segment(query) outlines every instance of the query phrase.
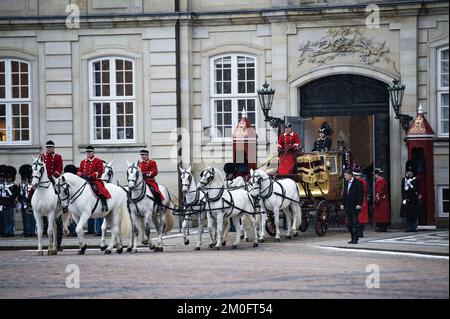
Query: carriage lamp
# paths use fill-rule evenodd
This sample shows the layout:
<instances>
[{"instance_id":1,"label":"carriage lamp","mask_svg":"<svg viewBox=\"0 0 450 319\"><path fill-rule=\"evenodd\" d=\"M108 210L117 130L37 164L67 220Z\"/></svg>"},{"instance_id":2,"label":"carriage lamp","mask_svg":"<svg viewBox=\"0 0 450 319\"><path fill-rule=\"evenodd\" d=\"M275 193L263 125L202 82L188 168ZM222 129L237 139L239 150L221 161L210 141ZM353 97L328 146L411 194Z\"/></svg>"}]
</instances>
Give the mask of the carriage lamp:
<instances>
[{"instance_id":1,"label":"carriage lamp","mask_svg":"<svg viewBox=\"0 0 450 319\"><path fill-rule=\"evenodd\" d=\"M269 111L271 110L273 102L275 92L266 81L263 86L262 88L257 91L258 95L259 102L265 118L265 121L268 122L271 127L275 129L279 129L283 121L281 118L273 117L269 115Z\"/></svg>"},{"instance_id":2,"label":"carriage lamp","mask_svg":"<svg viewBox=\"0 0 450 319\"><path fill-rule=\"evenodd\" d=\"M400 84L399 80L394 79L392 85L387 88L389 93L391 103L394 110L395 115L395 119L399 120L402 128L406 134L409 128L410 123L413 119L411 115L406 114L402 114L400 111L406 86L404 84Z\"/></svg>"}]
</instances>

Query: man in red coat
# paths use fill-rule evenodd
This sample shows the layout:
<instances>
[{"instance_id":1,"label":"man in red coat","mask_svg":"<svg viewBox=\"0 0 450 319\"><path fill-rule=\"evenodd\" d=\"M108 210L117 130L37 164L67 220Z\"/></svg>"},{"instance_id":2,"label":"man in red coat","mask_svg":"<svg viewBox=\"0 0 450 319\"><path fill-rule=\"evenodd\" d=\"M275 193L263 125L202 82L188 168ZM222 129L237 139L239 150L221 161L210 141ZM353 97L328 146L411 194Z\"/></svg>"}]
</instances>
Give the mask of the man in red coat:
<instances>
[{"instance_id":1,"label":"man in red coat","mask_svg":"<svg viewBox=\"0 0 450 319\"><path fill-rule=\"evenodd\" d=\"M139 167L143 174L144 179L146 183L150 188L152 192L155 197L155 200L158 205L162 205L162 201L164 200L164 197L160 190L155 178L158 174L158 170L156 162L149 158L149 152L147 149L143 149L140 151L141 159L139 162Z\"/></svg>"},{"instance_id":2,"label":"man in red coat","mask_svg":"<svg viewBox=\"0 0 450 319\"><path fill-rule=\"evenodd\" d=\"M77 175L89 181L91 186L93 190L102 201L102 211L106 212L109 210L107 204L107 199L112 197L109 192L104 185L103 181L101 179L103 172L103 161L97 157L95 157L94 150L93 146L88 146L86 149L87 158L81 161L80 166L78 170Z\"/></svg>"},{"instance_id":3,"label":"man in red coat","mask_svg":"<svg viewBox=\"0 0 450 319\"><path fill-rule=\"evenodd\" d=\"M55 183L55 179L57 178L62 174L63 170L63 161L61 155L56 153L55 150L55 144L53 141L49 140L46 144L46 153L41 155L43 159L46 166L48 177L50 181L54 184Z\"/></svg>"},{"instance_id":4,"label":"man in red coat","mask_svg":"<svg viewBox=\"0 0 450 319\"><path fill-rule=\"evenodd\" d=\"M375 184L374 191L374 200L373 217L376 228L377 227L376 231L387 232L387 227L390 223L391 219L390 206L388 194L388 187L387 182L383 176L382 177L383 171L377 167L374 171Z\"/></svg>"},{"instance_id":5,"label":"man in red coat","mask_svg":"<svg viewBox=\"0 0 450 319\"><path fill-rule=\"evenodd\" d=\"M292 126L289 122L286 126L285 133L280 135L278 142L279 165L278 170L278 175L290 174L294 174L295 172L296 159L298 155L298 151L301 147L301 142L297 134L292 131Z\"/></svg>"},{"instance_id":6,"label":"man in red coat","mask_svg":"<svg viewBox=\"0 0 450 319\"><path fill-rule=\"evenodd\" d=\"M367 194L368 194L367 182L365 178L363 177L362 173L362 169L358 166L357 165L353 171L353 174L357 180L358 180L362 183L363 187L363 199L361 207L361 210L358 216L359 226L359 233L358 237L361 238L363 237L364 224L365 225L369 223L368 210Z\"/></svg>"}]
</instances>

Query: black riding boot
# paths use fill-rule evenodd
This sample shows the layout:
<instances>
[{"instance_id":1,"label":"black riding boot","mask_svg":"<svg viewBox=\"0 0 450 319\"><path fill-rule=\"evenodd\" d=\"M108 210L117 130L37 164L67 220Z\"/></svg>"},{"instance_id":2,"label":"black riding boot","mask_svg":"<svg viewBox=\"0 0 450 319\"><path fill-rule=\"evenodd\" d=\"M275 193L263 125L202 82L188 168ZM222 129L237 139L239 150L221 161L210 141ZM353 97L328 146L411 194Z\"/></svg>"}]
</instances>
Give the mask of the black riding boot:
<instances>
[{"instance_id":1,"label":"black riding boot","mask_svg":"<svg viewBox=\"0 0 450 319\"><path fill-rule=\"evenodd\" d=\"M102 211L105 212L109 211L107 203L107 199L103 196L100 197L99 195L100 198L102 203Z\"/></svg>"}]
</instances>

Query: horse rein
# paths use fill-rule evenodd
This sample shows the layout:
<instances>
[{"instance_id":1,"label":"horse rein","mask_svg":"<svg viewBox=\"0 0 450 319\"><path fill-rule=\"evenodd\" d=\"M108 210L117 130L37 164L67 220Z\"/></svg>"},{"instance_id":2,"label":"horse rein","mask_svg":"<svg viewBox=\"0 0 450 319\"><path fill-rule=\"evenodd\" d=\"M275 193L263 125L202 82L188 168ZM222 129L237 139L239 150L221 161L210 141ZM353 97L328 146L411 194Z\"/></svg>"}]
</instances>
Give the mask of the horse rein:
<instances>
[{"instance_id":1,"label":"horse rein","mask_svg":"<svg viewBox=\"0 0 450 319\"><path fill-rule=\"evenodd\" d=\"M33 170L37 170L37 167L39 167L40 176L38 178L37 176L33 174L32 177L32 179L36 178L38 181L38 187L47 188L49 188L51 183L51 181L50 180L46 182L41 182L44 172L44 164L43 164L36 161L33 164ZM47 186L44 186L45 185Z\"/></svg>"}]
</instances>

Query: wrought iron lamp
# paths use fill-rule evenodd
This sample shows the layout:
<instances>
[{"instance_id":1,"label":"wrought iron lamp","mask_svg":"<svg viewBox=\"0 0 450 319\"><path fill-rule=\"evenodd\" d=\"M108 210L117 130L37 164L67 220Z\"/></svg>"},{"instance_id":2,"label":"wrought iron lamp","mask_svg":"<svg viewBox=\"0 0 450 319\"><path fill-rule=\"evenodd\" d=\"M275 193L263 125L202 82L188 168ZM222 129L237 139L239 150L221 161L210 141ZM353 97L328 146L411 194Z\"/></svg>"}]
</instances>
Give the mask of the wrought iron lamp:
<instances>
[{"instance_id":1,"label":"wrought iron lamp","mask_svg":"<svg viewBox=\"0 0 450 319\"><path fill-rule=\"evenodd\" d=\"M389 86L388 89L389 94L391 103L394 110L395 115L395 119L399 120L402 128L406 134L409 128L410 123L413 119L413 117L407 114L402 114L400 110L402 104L405 88L406 87L404 84L400 84L399 80L395 79L394 78L392 86Z\"/></svg>"},{"instance_id":2,"label":"wrought iron lamp","mask_svg":"<svg viewBox=\"0 0 450 319\"><path fill-rule=\"evenodd\" d=\"M271 127L275 129L280 129L281 125L283 122L282 118L273 117L269 115L269 111L271 110L273 102L275 91L270 86L266 81L262 89L257 90L260 105L264 115L266 123L267 121Z\"/></svg>"}]
</instances>

